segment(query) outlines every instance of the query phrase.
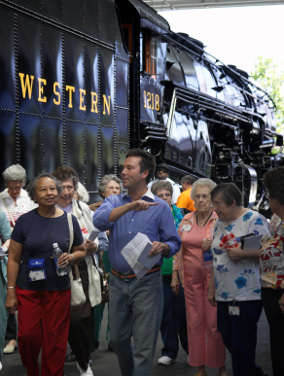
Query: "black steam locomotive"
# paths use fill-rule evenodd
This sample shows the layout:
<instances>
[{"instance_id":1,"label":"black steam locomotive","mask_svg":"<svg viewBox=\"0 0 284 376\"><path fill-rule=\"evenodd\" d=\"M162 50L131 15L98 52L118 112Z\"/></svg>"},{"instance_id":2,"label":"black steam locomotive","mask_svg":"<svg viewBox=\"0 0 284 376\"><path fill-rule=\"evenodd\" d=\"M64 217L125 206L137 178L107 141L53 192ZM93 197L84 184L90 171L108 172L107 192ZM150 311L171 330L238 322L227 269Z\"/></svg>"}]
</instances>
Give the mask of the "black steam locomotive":
<instances>
[{"instance_id":1,"label":"black steam locomotive","mask_svg":"<svg viewBox=\"0 0 284 376\"><path fill-rule=\"evenodd\" d=\"M0 141L1 145L0 172L13 163L19 163L27 169L28 180L41 171L52 171L60 164L72 166L78 171L81 180L92 194L96 194L98 182L105 173L118 173L128 149L134 147L146 149L170 165L172 177L178 181L182 175L190 173L198 177L210 177L217 182L224 181L235 181L246 195L246 204L257 202L258 207L263 199L261 178L269 168L282 164L283 156L270 156L271 149L274 144L283 145L283 138L275 133L274 106L269 95L248 80L248 75L235 67L223 65L206 52L202 43L186 35L173 33L165 19L139 0L0 0L0 36L1 40L0 59Z\"/></svg>"}]
</instances>

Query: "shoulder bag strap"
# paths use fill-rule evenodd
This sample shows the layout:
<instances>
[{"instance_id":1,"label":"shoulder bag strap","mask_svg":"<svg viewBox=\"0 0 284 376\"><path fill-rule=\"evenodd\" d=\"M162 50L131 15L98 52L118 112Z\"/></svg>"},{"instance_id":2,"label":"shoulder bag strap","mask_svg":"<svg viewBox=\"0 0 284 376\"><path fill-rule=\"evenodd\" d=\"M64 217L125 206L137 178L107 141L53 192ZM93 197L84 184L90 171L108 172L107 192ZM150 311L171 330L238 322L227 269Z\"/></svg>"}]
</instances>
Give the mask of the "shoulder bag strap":
<instances>
[{"instance_id":1,"label":"shoulder bag strap","mask_svg":"<svg viewBox=\"0 0 284 376\"><path fill-rule=\"evenodd\" d=\"M73 224L72 219L72 215L71 213L67 213L68 224L69 226L70 239L68 252L69 254L73 243L74 237Z\"/></svg>"},{"instance_id":2,"label":"shoulder bag strap","mask_svg":"<svg viewBox=\"0 0 284 376\"><path fill-rule=\"evenodd\" d=\"M69 254L73 243L74 237L74 232L73 228L72 215L71 213L67 213L68 224L69 226L70 239L68 252ZM75 274L77 279L80 278L80 273L77 265L75 265ZM71 268L69 272L69 276L71 279L70 274L73 277Z\"/></svg>"},{"instance_id":3,"label":"shoulder bag strap","mask_svg":"<svg viewBox=\"0 0 284 376\"><path fill-rule=\"evenodd\" d=\"M1 192L0 196L1 194L1 198L9 215L11 219L11 221L13 225L14 228L15 226L15 222L11 213L6 202L5 197L4 199Z\"/></svg>"}]
</instances>

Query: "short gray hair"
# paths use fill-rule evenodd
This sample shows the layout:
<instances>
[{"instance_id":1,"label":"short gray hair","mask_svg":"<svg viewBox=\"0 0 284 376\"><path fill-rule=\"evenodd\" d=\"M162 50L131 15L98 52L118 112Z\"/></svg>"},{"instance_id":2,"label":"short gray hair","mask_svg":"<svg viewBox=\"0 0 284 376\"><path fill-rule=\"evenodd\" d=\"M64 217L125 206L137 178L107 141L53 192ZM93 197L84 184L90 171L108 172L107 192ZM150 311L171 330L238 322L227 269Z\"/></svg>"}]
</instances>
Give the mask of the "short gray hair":
<instances>
[{"instance_id":1,"label":"short gray hair","mask_svg":"<svg viewBox=\"0 0 284 376\"><path fill-rule=\"evenodd\" d=\"M62 186L60 181L53 175L52 174L43 172L44 173L41 173L30 182L26 188L26 192L27 191L30 198L34 201L35 201L34 198L38 182L41 178L47 177L53 180L54 181L58 192L58 196L61 194L62 190Z\"/></svg>"},{"instance_id":2,"label":"short gray hair","mask_svg":"<svg viewBox=\"0 0 284 376\"><path fill-rule=\"evenodd\" d=\"M169 191L171 194L172 197L173 193L173 189L172 185L169 181L163 180L161 180L154 183L151 188L152 193L156 195L157 193L157 191L164 189Z\"/></svg>"},{"instance_id":3,"label":"short gray hair","mask_svg":"<svg viewBox=\"0 0 284 376\"><path fill-rule=\"evenodd\" d=\"M101 180L98 187L98 192L101 197L104 198L104 193L106 189L107 184L112 180L116 182L120 185L120 189L122 192L122 184L121 179L119 179L116 175L112 174L108 174L110 175L105 175Z\"/></svg>"},{"instance_id":4,"label":"short gray hair","mask_svg":"<svg viewBox=\"0 0 284 376\"><path fill-rule=\"evenodd\" d=\"M6 184L10 181L18 181L20 182L22 187L24 187L26 183L26 172L24 168L19 164L14 164L7 168L6 168L2 174L5 184Z\"/></svg>"},{"instance_id":5,"label":"short gray hair","mask_svg":"<svg viewBox=\"0 0 284 376\"><path fill-rule=\"evenodd\" d=\"M200 178L193 183L191 191L191 197L194 201L195 199L196 189L199 187L208 187L210 190L210 194L215 187L216 187L216 183L214 183L211 179L205 178Z\"/></svg>"}]
</instances>

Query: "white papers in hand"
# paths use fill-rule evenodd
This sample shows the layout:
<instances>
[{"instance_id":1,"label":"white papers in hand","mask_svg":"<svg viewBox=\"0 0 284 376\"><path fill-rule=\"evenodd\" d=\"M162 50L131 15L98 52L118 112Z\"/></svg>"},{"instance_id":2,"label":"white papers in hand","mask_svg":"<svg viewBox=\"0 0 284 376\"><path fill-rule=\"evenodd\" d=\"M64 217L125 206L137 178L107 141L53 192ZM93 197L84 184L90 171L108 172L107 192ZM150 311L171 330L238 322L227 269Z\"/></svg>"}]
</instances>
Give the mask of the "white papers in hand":
<instances>
[{"instance_id":1,"label":"white papers in hand","mask_svg":"<svg viewBox=\"0 0 284 376\"><path fill-rule=\"evenodd\" d=\"M138 232L134 238L122 249L121 253L132 269L138 279L140 279L161 259L161 253L151 257L148 256L149 251L152 249L152 244L148 236L142 233Z\"/></svg>"},{"instance_id":2,"label":"white papers in hand","mask_svg":"<svg viewBox=\"0 0 284 376\"><path fill-rule=\"evenodd\" d=\"M101 230L93 230L89 236L89 237L88 239L92 241L93 243L94 241L97 237L100 231Z\"/></svg>"},{"instance_id":3,"label":"white papers in hand","mask_svg":"<svg viewBox=\"0 0 284 376\"><path fill-rule=\"evenodd\" d=\"M243 250L249 251L252 250L259 250L262 246L261 239L263 235L259 234L261 235L249 236L244 238L244 241Z\"/></svg>"}]
</instances>

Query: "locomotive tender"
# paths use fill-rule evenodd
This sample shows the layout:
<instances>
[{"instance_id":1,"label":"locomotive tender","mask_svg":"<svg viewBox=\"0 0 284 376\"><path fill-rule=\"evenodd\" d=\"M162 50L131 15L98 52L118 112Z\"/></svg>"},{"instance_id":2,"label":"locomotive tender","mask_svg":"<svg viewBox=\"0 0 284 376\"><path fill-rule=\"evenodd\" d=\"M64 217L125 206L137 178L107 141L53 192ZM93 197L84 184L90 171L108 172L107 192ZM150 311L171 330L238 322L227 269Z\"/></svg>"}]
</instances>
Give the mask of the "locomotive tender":
<instances>
[{"instance_id":1,"label":"locomotive tender","mask_svg":"<svg viewBox=\"0 0 284 376\"><path fill-rule=\"evenodd\" d=\"M282 164L282 155L270 156L271 149L274 144L283 145L282 137L276 134L276 123L274 117L274 106L269 95L249 81L247 74L233 66L226 66L206 52L202 43L184 34L172 32L166 20L149 7L139 0L0 0L0 37L2 41L0 53L0 141L1 145L0 172L13 163L19 163L26 169L28 180L42 171L52 172L60 164L72 166L78 171L81 180L92 194L96 195L98 183L103 175L110 173L118 174L128 149L138 147L150 151L161 161L167 162L171 169L171 176L178 181L182 175L190 173L198 177L210 177L217 182L235 181L245 194L247 204L260 206L264 197L261 178L268 169Z\"/></svg>"}]
</instances>

